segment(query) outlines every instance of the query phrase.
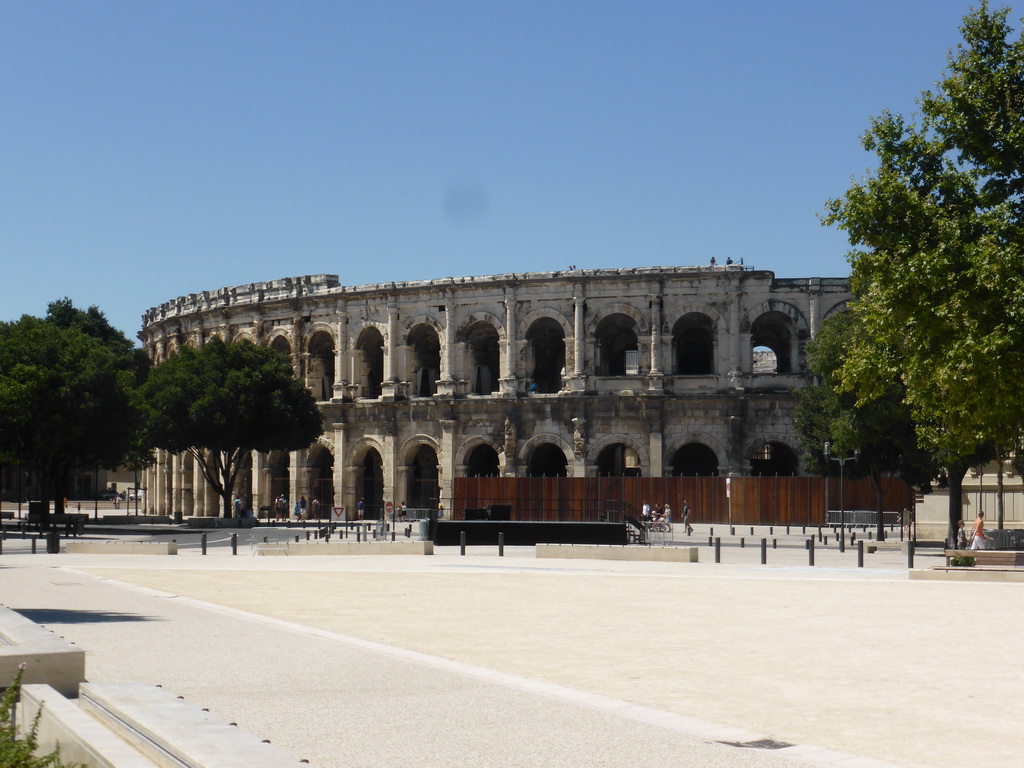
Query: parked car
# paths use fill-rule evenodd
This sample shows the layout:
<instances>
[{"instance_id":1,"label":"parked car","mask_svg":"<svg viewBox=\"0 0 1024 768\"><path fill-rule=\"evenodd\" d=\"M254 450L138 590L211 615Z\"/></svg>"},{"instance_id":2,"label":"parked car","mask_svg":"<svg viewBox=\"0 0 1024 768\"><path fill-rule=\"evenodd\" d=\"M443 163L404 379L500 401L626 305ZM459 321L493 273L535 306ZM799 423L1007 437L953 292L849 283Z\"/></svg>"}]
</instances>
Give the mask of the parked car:
<instances>
[{"instance_id":1,"label":"parked car","mask_svg":"<svg viewBox=\"0 0 1024 768\"><path fill-rule=\"evenodd\" d=\"M106 489L108 490L101 491L98 497L101 500L108 501L112 501L119 496L118 492L111 489Z\"/></svg>"}]
</instances>

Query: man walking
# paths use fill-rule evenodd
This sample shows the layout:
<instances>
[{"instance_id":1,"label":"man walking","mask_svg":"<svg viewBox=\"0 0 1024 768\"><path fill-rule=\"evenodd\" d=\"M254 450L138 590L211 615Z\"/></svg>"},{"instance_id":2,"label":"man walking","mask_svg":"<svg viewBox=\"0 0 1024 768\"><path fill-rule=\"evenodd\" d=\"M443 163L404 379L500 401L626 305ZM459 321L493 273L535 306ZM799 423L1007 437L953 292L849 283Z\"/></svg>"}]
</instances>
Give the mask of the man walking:
<instances>
[{"instance_id":1,"label":"man walking","mask_svg":"<svg viewBox=\"0 0 1024 768\"><path fill-rule=\"evenodd\" d=\"M694 530L689 521L690 507L687 500L684 498L682 508L682 518L686 535L691 535Z\"/></svg>"}]
</instances>

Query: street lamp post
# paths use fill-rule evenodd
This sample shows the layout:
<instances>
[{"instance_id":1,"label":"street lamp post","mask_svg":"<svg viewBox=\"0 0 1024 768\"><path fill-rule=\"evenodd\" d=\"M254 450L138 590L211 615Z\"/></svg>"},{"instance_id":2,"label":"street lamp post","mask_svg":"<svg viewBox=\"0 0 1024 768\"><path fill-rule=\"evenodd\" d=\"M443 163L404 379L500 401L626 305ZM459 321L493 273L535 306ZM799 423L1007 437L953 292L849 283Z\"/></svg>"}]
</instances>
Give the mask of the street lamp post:
<instances>
[{"instance_id":1,"label":"street lamp post","mask_svg":"<svg viewBox=\"0 0 1024 768\"><path fill-rule=\"evenodd\" d=\"M840 552L845 552L845 504L844 481L844 469L846 461L859 460L860 449L855 450L853 455L842 458L831 456L831 443L827 440L824 444L824 455L827 461L836 461L840 466L840 483L841 509L840 520L841 524L840 541ZM826 498L826 510L827 508L827 496Z\"/></svg>"}]
</instances>

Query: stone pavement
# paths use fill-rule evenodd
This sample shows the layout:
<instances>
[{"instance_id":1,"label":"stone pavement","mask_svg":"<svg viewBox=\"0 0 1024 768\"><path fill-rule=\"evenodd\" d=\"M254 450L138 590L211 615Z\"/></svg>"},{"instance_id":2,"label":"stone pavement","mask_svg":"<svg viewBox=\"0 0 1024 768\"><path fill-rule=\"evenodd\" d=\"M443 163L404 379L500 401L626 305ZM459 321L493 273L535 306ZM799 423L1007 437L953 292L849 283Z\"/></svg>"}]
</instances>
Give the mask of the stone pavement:
<instances>
[{"instance_id":1,"label":"stone pavement","mask_svg":"<svg viewBox=\"0 0 1024 768\"><path fill-rule=\"evenodd\" d=\"M1024 661L1019 651L1024 624L1019 585L909 581L899 552L870 554L867 569L856 569L856 554L817 550L813 570L797 537L782 541L761 567L758 547L724 547L722 565L536 560L530 548L508 548L503 559L492 548L446 549L431 557L255 558L213 546L204 558L182 538L178 557L29 555L7 540L0 562L0 601L87 649L90 680L156 682L321 768L337 766L774 766L793 765L1018 766L1022 733L1014 703L1024 700ZM722 745L762 739L796 746L775 750ZM921 556L921 568L938 559Z\"/></svg>"}]
</instances>

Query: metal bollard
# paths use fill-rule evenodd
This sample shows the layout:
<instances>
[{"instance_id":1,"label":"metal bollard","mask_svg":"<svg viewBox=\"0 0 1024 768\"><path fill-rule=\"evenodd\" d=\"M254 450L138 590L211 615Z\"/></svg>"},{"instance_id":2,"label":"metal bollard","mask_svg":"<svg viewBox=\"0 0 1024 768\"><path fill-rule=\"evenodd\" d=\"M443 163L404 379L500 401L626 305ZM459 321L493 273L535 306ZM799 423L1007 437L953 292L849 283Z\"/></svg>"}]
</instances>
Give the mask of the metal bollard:
<instances>
[{"instance_id":1,"label":"metal bollard","mask_svg":"<svg viewBox=\"0 0 1024 768\"><path fill-rule=\"evenodd\" d=\"M864 568L864 543L863 539L857 542L857 547L858 551L857 560L858 561L857 568Z\"/></svg>"},{"instance_id":2,"label":"metal bollard","mask_svg":"<svg viewBox=\"0 0 1024 768\"><path fill-rule=\"evenodd\" d=\"M814 538L812 537L808 539L808 548L809 566L814 566L814 551L815 545Z\"/></svg>"},{"instance_id":3,"label":"metal bollard","mask_svg":"<svg viewBox=\"0 0 1024 768\"><path fill-rule=\"evenodd\" d=\"M767 562L767 538L761 538L761 564L766 566Z\"/></svg>"},{"instance_id":4,"label":"metal bollard","mask_svg":"<svg viewBox=\"0 0 1024 768\"><path fill-rule=\"evenodd\" d=\"M207 534L202 532L201 537L201 552L203 556L207 555Z\"/></svg>"},{"instance_id":5,"label":"metal bollard","mask_svg":"<svg viewBox=\"0 0 1024 768\"><path fill-rule=\"evenodd\" d=\"M908 569L914 569L914 553L915 547L914 542L907 540Z\"/></svg>"},{"instance_id":6,"label":"metal bollard","mask_svg":"<svg viewBox=\"0 0 1024 768\"><path fill-rule=\"evenodd\" d=\"M460 535L460 555L464 556L466 552L466 532L461 530Z\"/></svg>"},{"instance_id":7,"label":"metal bollard","mask_svg":"<svg viewBox=\"0 0 1024 768\"><path fill-rule=\"evenodd\" d=\"M300 535L296 534L295 537L295 543L299 543L300 541Z\"/></svg>"},{"instance_id":8,"label":"metal bollard","mask_svg":"<svg viewBox=\"0 0 1024 768\"><path fill-rule=\"evenodd\" d=\"M311 537L311 533L310 531L306 531L306 540L307 542L310 541Z\"/></svg>"},{"instance_id":9,"label":"metal bollard","mask_svg":"<svg viewBox=\"0 0 1024 768\"><path fill-rule=\"evenodd\" d=\"M745 540L742 536L740 539L740 548L745 548Z\"/></svg>"},{"instance_id":10,"label":"metal bollard","mask_svg":"<svg viewBox=\"0 0 1024 768\"><path fill-rule=\"evenodd\" d=\"M504 554L504 533L498 533L498 556L503 558Z\"/></svg>"},{"instance_id":11,"label":"metal bollard","mask_svg":"<svg viewBox=\"0 0 1024 768\"><path fill-rule=\"evenodd\" d=\"M720 538L715 538L714 543L715 554L715 558L714 563L721 563L720 554L721 545L720 542Z\"/></svg>"},{"instance_id":12,"label":"metal bollard","mask_svg":"<svg viewBox=\"0 0 1024 768\"><path fill-rule=\"evenodd\" d=\"M772 541L772 547L773 549L777 549L777 539L773 538Z\"/></svg>"},{"instance_id":13,"label":"metal bollard","mask_svg":"<svg viewBox=\"0 0 1024 768\"><path fill-rule=\"evenodd\" d=\"M709 535L708 540L708 547L713 546L713 537Z\"/></svg>"},{"instance_id":14,"label":"metal bollard","mask_svg":"<svg viewBox=\"0 0 1024 768\"><path fill-rule=\"evenodd\" d=\"M237 555L238 539L238 534L234 532L231 536L231 545L232 555Z\"/></svg>"},{"instance_id":15,"label":"metal bollard","mask_svg":"<svg viewBox=\"0 0 1024 768\"><path fill-rule=\"evenodd\" d=\"M753 536L754 534L754 528L752 525L750 528L750 535Z\"/></svg>"},{"instance_id":16,"label":"metal bollard","mask_svg":"<svg viewBox=\"0 0 1024 768\"><path fill-rule=\"evenodd\" d=\"M838 540L839 538L839 549L841 553L845 553L845 529L841 529L839 533Z\"/></svg>"},{"instance_id":17,"label":"metal bollard","mask_svg":"<svg viewBox=\"0 0 1024 768\"><path fill-rule=\"evenodd\" d=\"M730 526L730 536L735 535L735 528L734 526Z\"/></svg>"},{"instance_id":18,"label":"metal bollard","mask_svg":"<svg viewBox=\"0 0 1024 768\"><path fill-rule=\"evenodd\" d=\"M32 554L36 554L37 550L37 540L38 539L34 538L31 541L31 552Z\"/></svg>"},{"instance_id":19,"label":"metal bollard","mask_svg":"<svg viewBox=\"0 0 1024 768\"><path fill-rule=\"evenodd\" d=\"M709 536L712 537L714 536L714 529L712 526L709 531Z\"/></svg>"}]
</instances>

